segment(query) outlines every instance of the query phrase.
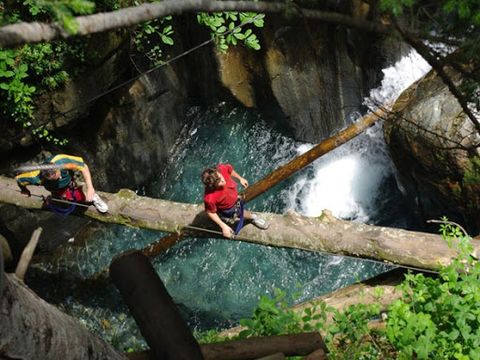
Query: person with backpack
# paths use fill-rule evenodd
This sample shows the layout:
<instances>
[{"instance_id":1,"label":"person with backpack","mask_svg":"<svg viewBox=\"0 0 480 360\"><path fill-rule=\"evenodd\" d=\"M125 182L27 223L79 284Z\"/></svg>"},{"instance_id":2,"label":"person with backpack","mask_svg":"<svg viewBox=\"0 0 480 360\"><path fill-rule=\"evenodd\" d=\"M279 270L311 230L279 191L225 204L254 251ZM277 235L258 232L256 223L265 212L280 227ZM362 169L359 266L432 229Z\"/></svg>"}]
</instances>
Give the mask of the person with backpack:
<instances>
[{"instance_id":1,"label":"person with backpack","mask_svg":"<svg viewBox=\"0 0 480 360\"><path fill-rule=\"evenodd\" d=\"M49 191L54 199L59 199L74 203L92 203L99 213L104 213L108 212L108 206L95 191L93 186L91 174L87 165L81 157L64 154L58 154L49 158L44 162L44 166L39 166L40 170L35 170L19 174L15 178L23 195L32 196L27 186L32 185L42 186ZM86 187L85 192L77 184L74 178L74 172L79 171L84 179ZM48 201L46 205L52 205Z\"/></svg>"}]
</instances>

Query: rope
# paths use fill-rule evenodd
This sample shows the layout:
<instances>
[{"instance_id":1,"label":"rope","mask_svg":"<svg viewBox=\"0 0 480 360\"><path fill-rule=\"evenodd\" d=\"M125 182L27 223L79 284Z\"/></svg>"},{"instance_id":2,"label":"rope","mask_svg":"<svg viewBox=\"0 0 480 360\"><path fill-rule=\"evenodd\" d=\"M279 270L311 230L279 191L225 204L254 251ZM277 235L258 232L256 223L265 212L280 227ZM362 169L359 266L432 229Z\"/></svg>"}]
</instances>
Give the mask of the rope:
<instances>
[{"instance_id":1,"label":"rope","mask_svg":"<svg viewBox=\"0 0 480 360\"><path fill-rule=\"evenodd\" d=\"M62 169L66 169L72 164L55 164L51 163L49 164L29 165L25 165L12 169L12 172L18 173L22 173L27 172L38 170Z\"/></svg>"},{"instance_id":2,"label":"rope","mask_svg":"<svg viewBox=\"0 0 480 360\"><path fill-rule=\"evenodd\" d=\"M52 198L48 199L48 197L44 202L50 210L51 210L56 214L64 218L68 217L76 208L77 204L73 204L66 208L56 206L52 204Z\"/></svg>"},{"instance_id":3,"label":"rope","mask_svg":"<svg viewBox=\"0 0 480 360\"><path fill-rule=\"evenodd\" d=\"M53 197L46 197L43 195L32 194L29 196L37 197L44 202L48 201L47 200L55 202L67 204L84 207L89 208L91 205L83 203L66 200ZM19 192L21 191L19 190L15 190Z\"/></svg>"}]
</instances>

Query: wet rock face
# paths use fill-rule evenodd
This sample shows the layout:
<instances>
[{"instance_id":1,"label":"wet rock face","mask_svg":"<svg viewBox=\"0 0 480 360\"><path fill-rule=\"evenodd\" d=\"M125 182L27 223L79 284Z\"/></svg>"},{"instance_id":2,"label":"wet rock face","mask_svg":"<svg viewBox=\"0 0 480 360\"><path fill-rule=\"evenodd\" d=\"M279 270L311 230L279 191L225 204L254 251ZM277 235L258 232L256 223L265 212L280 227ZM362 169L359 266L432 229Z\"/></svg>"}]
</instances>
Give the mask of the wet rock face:
<instances>
[{"instance_id":1,"label":"wet rock face","mask_svg":"<svg viewBox=\"0 0 480 360\"><path fill-rule=\"evenodd\" d=\"M480 228L478 213L480 208L479 185L469 178L472 171L472 161L480 155L480 150L472 146L479 143L480 137L476 132L472 123L463 112L458 102L434 71L430 73L406 90L397 100L394 106L392 115L385 124L385 137L402 181L407 188L411 192L421 210L419 215L425 219L438 218L445 215L468 226L471 231L478 232ZM461 79L458 74L448 71L458 85Z\"/></svg>"},{"instance_id":2,"label":"wet rock face","mask_svg":"<svg viewBox=\"0 0 480 360\"><path fill-rule=\"evenodd\" d=\"M36 249L36 253L48 253L52 251L60 245L66 243L71 239L90 222L87 218L76 216L62 217L51 212L43 211L33 211L10 205L0 205L0 234L4 236L11 250L11 256L17 261L24 248L28 243L32 235L33 231L39 227L43 227L43 230Z\"/></svg>"},{"instance_id":3,"label":"wet rock face","mask_svg":"<svg viewBox=\"0 0 480 360\"><path fill-rule=\"evenodd\" d=\"M381 56L372 56L375 42L370 35L314 22L308 22L301 19L289 19L269 14L264 28L261 32L262 51L246 51L240 47L230 49L228 54L216 54L219 70L219 76L222 83L240 103L247 107L256 107L267 112L267 119L282 123L288 127L296 139L311 142L317 142L344 126L346 118L359 111L367 89L371 88L376 80L376 71L383 60ZM366 16L359 10L352 9L345 12L358 11L358 16Z\"/></svg>"},{"instance_id":4,"label":"wet rock face","mask_svg":"<svg viewBox=\"0 0 480 360\"><path fill-rule=\"evenodd\" d=\"M82 137L76 139L75 146L87 153L86 159L94 170L95 186L106 191L117 191L121 188L135 188L150 181L161 171L160 167L167 159L168 154L185 122L186 102L186 92L185 87L179 79L179 75L170 68L141 78L133 82L114 97L112 103L104 103L93 110L90 121L85 121L82 125Z\"/></svg>"}]
</instances>

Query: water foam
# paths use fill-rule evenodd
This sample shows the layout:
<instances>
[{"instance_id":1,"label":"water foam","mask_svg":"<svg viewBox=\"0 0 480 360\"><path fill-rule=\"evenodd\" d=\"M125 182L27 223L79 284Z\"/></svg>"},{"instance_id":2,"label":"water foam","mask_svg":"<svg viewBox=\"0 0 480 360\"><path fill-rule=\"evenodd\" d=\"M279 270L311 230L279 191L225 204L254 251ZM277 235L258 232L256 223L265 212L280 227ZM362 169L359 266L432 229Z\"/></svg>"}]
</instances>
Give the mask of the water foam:
<instances>
[{"instance_id":1,"label":"water foam","mask_svg":"<svg viewBox=\"0 0 480 360\"><path fill-rule=\"evenodd\" d=\"M377 124L358 137L321 158L314 163L310 172L299 178L296 184L291 187L288 195L289 207L307 216L318 216L324 208L330 210L334 216L361 222L367 222L379 212L378 205L379 198L385 196L383 189L388 179L393 173L393 168L383 138L382 126ZM409 54L393 65L383 70L384 76L381 86L371 91L369 98L365 99L365 105L383 104L393 101L409 86L429 71L430 67L413 49ZM308 150L312 146L302 145L296 149L299 154Z\"/></svg>"}]
</instances>

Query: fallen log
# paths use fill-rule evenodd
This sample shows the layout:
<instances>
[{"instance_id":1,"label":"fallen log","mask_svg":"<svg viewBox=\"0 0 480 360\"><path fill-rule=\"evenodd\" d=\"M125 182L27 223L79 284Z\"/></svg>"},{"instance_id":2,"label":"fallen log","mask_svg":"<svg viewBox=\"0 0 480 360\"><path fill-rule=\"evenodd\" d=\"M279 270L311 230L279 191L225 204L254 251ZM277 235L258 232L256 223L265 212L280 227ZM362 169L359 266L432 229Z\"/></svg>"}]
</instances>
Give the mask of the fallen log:
<instances>
[{"instance_id":1,"label":"fallen log","mask_svg":"<svg viewBox=\"0 0 480 360\"><path fill-rule=\"evenodd\" d=\"M214 343L200 345L202 354L205 360L244 360L255 359L277 353L281 353L287 356L304 356L320 349L325 353L327 352L326 346L318 332L296 334L258 337ZM130 360L151 360L156 359L153 355L151 350L141 352L128 355Z\"/></svg>"},{"instance_id":2,"label":"fallen log","mask_svg":"<svg viewBox=\"0 0 480 360\"><path fill-rule=\"evenodd\" d=\"M40 226L34 231L30 240L26 247L24 249L21 256L16 268L15 273L18 278L23 281L24 277L29 265L32 258L37 245L41 234L43 230Z\"/></svg>"},{"instance_id":3,"label":"fallen log","mask_svg":"<svg viewBox=\"0 0 480 360\"><path fill-rule=\"evenodd\" d=\"M374 259L400 265L430 270L438 270L440 266L449 264L458 255L456 251L448 247L445 241L438 235L370 225L346 221L331 221L328 216L312 218L289 212L283 215L268 213L261 214L270 224L269 229L262 231L248 224L241 232L242 241L277 247L295 248L312 251ZM115 194L99 193L109 203L109 213L102 215L92 207L88 208L84 214L100 221L174 233L180 232L187 225L217 230L215 225L211 223L200 205L182 203L139 196L132 191L124 189ZM41 209L42 203L37 196L48 195L48 192L40 187L31 187L32 197L27 197L19 192L15 180L0 176L0 202L12 204L32 209ZM480 241L473 239L474 252L478 259L480 255ZM200 232L191 232L187 235L203 236Z\"/></svg>"},{"instance_id":4,"label":"fallen log","mask_svg":"<svg viewBox=\"0 0 480 360\"><path fill-rule=\"evenodd\" d=\"M119 353L110 345L91 333L75 319L63 313L54 306L47 303L25 286L23 282L14 275L4 274L3 290L0 296L0 359L42 359L46 360L71 359L109 359L113 360L127 359L124 355Z\"/></svg>"},{"instance_id":5,"label":"fallen log","mask_svg":"<svg viewBox=\"0 0 480 360\"><path fill-rule=\"evenodd\" d=\"M255 360L283 360L285 359L285 355L282 353L278 353L274 354L257 359Z\"/></svg>"},{"instance_id":6,"label":"fallen log","mask_svg":"<svg viewBox=\"0 0 480 360\"><path fill-rule=\"evenodd\" d=\"M322 349L327 353L327 348L318 332L313 332L309 333L262 337L255 337L246 339L229 341L202 345L202 352L206 360L232 360L255 359L280 352L287 356L305 356L318 349Z\"/></svg>"},{"instance_id":7,"label":"fallen log","mask_svg":"<svg viewBox=\"0 0 480 360\"><path fill-rule=\"evenodd\" d=\"M326 139L308 151L301 155L296 157L286 164L276 169L259 181L248 187L244 193L246 203L267 191L282 181L288 178L293 174L302 169L323 155L335 149L341 145L349 141L359 135L365 130L374 124L379 120L387 116L387 110L380 108L375 111L366 115L351 125L332 136Z\"/></svg>"},{"instance_id":8,"label":"fallen log","mask_svg":"<svg viewBox=\"0 0 480 360\"><path fill-rule=\"evenodd\" d=\"M113 282L119 290L142 334L154 355L154 359L202 360L203 358L198 344L187 325L182 318L176 306L147 257L138 251L131 251L115 257L110 266L110 275Z\"/></svg>"}]
</instances>

